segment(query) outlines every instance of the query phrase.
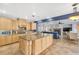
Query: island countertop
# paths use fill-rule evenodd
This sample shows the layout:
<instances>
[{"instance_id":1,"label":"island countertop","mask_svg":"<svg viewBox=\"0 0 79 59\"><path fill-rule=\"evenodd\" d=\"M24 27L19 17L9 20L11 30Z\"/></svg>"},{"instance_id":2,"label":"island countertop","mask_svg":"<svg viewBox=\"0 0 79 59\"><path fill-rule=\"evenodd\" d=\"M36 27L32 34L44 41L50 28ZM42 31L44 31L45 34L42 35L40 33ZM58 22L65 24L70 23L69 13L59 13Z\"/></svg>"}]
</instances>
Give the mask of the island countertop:
<instances>
[{"instance_id":1,"label":"island countertop","mask_svg":"<svg viewBox=\"0 0 79 59\"><path fill-rule=\"evenodd\" d=\"M49 35L45 35L37 34L28 34L24 35L18 37L21 39L28 40L34 40L42 38L47 36Z\"/></svg>"}]
</instances>

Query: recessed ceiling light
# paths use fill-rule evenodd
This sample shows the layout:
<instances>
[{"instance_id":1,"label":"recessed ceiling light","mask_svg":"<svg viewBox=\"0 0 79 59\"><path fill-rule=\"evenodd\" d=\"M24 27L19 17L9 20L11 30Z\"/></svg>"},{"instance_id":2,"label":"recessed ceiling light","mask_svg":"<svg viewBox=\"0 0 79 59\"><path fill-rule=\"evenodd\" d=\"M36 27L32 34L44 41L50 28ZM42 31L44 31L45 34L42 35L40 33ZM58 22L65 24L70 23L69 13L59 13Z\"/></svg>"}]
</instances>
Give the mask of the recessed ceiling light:
<instances>
[{"instance_id":1,"label":"recessed ceiling light","mask_svg":"<svg viewBox=\"0 0 79 59\"><path fill-rule=\"evenodd\" d=\"M4 13L5 15L6 11L5 10L1 10L0 8L0 13Z\"/></svg>"},{"instance_id":2,"label":"recessed ceiling light","mask_svg":"<svg viewBox=\"0 0 79 59\"><path fill-rule=\"evenodd\" d=\"M3 9L2 13L6 13L5 9L4 11Z\"/></svg>"}]
</instances>

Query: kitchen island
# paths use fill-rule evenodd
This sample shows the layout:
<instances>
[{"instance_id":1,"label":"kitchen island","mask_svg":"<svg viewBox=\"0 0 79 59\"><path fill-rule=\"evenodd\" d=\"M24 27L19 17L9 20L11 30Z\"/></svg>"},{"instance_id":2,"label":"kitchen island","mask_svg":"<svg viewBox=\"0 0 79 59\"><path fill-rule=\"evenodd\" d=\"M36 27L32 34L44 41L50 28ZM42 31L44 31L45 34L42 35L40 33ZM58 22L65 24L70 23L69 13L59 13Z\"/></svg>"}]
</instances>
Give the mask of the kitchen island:
<instances>
[{"instance_id":1,"label":"kitchen island","mask_svg":"<svg viewBox=\"0 0 79 59\"><path fill-rule=\"evenodd\" d=\"M22 53L26 55L37 55L41 53L50 46L51 46L53 42L53 38L51 34L50 36L48 33L48 35L34 34L25 34L27 35L19 36L20 41L19 39L19 48Z\"/></svg>"}]
</instances>

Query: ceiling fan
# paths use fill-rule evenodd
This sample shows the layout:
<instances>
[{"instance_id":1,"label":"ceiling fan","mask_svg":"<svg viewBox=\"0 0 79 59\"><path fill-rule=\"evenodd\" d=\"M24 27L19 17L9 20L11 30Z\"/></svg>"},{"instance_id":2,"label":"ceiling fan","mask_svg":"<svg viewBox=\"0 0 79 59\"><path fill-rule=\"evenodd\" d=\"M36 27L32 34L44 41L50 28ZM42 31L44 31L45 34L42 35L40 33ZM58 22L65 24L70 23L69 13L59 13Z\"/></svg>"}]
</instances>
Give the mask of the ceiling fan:
<instances>
[{"instance_id":1,"label":"ceiling fan","mask_svg":"<svg viewBox=\"0 0 79 59\"><path fill-rule=\"evenodd\" d=\"M79 4L77 3L72 4L73 7Z\"/></svg>"},{"instance_id":2,"label":"ceiling fan","mask_svg":"<svg viewBox=\"0 0 79 59\"><path fill-rule=\"evenodd\" d=\"M78 3L74 3L73 5L72 3L73 11L75 14L77 11L77 7Z\"/></svg>"}]
</instances>

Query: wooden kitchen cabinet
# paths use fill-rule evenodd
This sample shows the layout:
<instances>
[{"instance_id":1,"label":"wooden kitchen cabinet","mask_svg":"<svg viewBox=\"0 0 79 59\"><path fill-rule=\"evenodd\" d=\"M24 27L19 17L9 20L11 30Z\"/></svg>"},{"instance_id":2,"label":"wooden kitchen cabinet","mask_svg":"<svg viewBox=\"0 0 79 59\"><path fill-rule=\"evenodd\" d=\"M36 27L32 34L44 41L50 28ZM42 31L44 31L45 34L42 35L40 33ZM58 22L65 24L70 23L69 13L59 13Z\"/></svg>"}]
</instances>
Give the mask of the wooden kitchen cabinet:
<instances>
[{"instance_id":1,"label":"wooden kitchen cabinet","mask_svg":"<svg viewBox=\"0 0 79 59\"><path fill-rule=\"evenodd\" d=\"M25 19L21 19L17 20L18 25L21 26L26 26L26 22L27 23Z\"/></svg>"},{"instance_id":2,"label":"wooden kitchen cabinet","mask_svg":"<svg viewBox=\"0 0 79 59\"><path fill-rule=\"evenodd\" d=\"M6 44L6 40L4 36L0 36L0 46Z\"/></svg>"},{"instance_id":3,"label":"wooden kitchen cabinet","mask_svg":"<svg viewBox=\"0 0 79 59\"><path fill-rule=\"evenodd\" d=\"M49 42L48 40L49 46L52 44L53 40L52 37L53 39L53 35L51 34L49 38Z\"/></svg>"},{"instance_id":4,"label":"wooden kitchen cabinet","mask_svg":"<svg viewBox=\"0 0 79 59\"><path fill-rule=\"evenodd\" d=\"M12 35L12 43L20 41L19 40L18 35Z\"/></svg>"},{"instance_id":5,"label":"wooden kitchen cabinet","mask_svg":"<svg viewBox=\"0 0 79 59\"><path fill-rule=\"evenodd\" d=\"M27 24L26 27L27 25L27 30L30 30L30 24L28 22Z\"/></svg>"},{"instance_id":6,"label":"wooden kitchen cabinet","mask_svg":"<svg viewBox=\"0 0 79 59\"><path fill-rule=\"evenodd\" d=\"M32 30L36 30L36 23L32 22Z\"/></svg>"},{"instance_id":7,"label":"wooden kitchen cabinet","mask_svg":"<svg viewBox=\"0 0 79 59\"><path fill-rule=\"evenodd\" d=\"M44 37L42 40L42 51L46 49L47 47L47 41Z\"/></svg>"},{"instance_id":8,"label":"wooden kitchen cabinet","mask_svg":"<svg viewBox=\"0 0 79 59\"><path fill-rule=\"evenodd\" d=\"M30 30L30 23L28 22L24 19L18 19L20 20L8 18L4 17L0 17L0 30L17 30L18 26L22 27L26 27L27 30ZM34 28L34 23L33 25L33 30Z\"/></svg>"},{"instance_id":9,"label":"wooden kitchen cabinet","mask_svg":"<svg viewBox=\"0 0 79 59\"><path fill-rule=\"evenodd\" d=\"M0 46L13 43L20 41L19 40L17 35L9 35L7 36L0 36Z\"/></svg>"},{"instance_id":10,"label":"wooden kitchen cabinet","mask_svg":"<svg viewBox=\"0 0 79 59\"><path fill-rule=\"evenodd\" d=\"M17 20L16 19L11 21L13 22L11 23L12 25L12 30L17 30L18 26Z\"/></svg>"},{"instance_id":11,"label":"wooden kitchen cabinet","mask_svg":"<svg viewBox=\"0 0 79 59\"><path fill-rule=\"evenodd\" d=\"M15 32L18 28L18 26L27 27L25 28L29 30L30 28L29 27L29 23L24 20L25 19L20 19L18 22L17 19L13 19L5 17L0 17L0 29L1 31L5 30L3 31L7 31L11 30L9 31L14 30ZM0 37L0 46L3 45L4 45L8 44L13 43L19 40L18 38L18 34L14 34L16 35L12 34L14 35L9 34L11 35L1 36ZM5 35L5 34L4 33L4 35Z\"/></svg>"},{"instance_id":12,"label":"wooden kitchen cabinet","mask_svg":"<svg viewBox=\"0 0 79 59\"><path fill-rule=\"evenodd\" d=\"M22 27L26 27L26 30L30 30L30 23L28 22L24 19L21 19L17 20L17 22L18 26Z\"/></svg>"},{"instance_id":13,"label":"wooden kitchen cabinet","mask_svg":"<svg viewBox=\"0 0 79 59\"><path fill-rule=\"evenodd\" d=\"M5 38L6 40L6 44L8 44L12 43L12 36L10 35L11 36L6 36Z\"/></svg>"},{"instance_id":14,"label":"wooden kitchen cabinet","mask_svg":"<svg viewBox=\"0 0 79 59\"><path fill-rule=\"evenodd\" d=\"M12 43L12 37L10 36L0 36L0 46Z\"/></svg>"},{"instance_id":15,"label":"wooden kitchen cabinet","mask_svg":"<svg viewBox=\"0 0 79 59\"><path fill-rule=\"evenodd\" d=\"M6 39L6 44L14 43L19 41L18 36L19 35L10 35L5 37Z\"/></svg>"},{"instance_id":16,"label":"wooden kitchen cabinet","mask_svg":"<svg viewBox=\"0 0 79 59\"><path fill-rule=\"evenodd\" d=\"M20 43L19 46L20 50L23 54L30 55L31 55L31 49L32 45L30 45L30 43L31 41L20 40L19 43Z\"/></svg>"},{"instance_id":17,"label":"wooden kitchen cabinet","mask_svg":"<svg viewBox=\"0 0 79 59\"><path fill-rule=\"evenodd\" d=\"M29 37L26 36L28 35L22 37L21 35L19 42L19 48L22 53L26 55L37 55L41 53L46 49L53 44L53 41L51 40L53 40L51 35L41 37L40 35L40 37L36 35L32 35Z\"/></svg>"},{"instance_id":18,"label":"wooden kitchen cabinet","mask_svg":"<svg viewBox=\"0 0 79 59\"><path fill-rule=\"evenodd\" d=\"M12 24L11 19L7 18L4 18L0 17L0 30L11 30L12 28Z\"/></svg>"},{"instance_id":19,"label":"wooden kitchen cabinet","mask_svg":"<svg viewBox=\"0 0 79 59\"><path fill-rule=\"evenodd\" d=\"M29 25L30 29L28 30L36 30L36 23L33 22L29 22Z\"/></svg>"},{"instance_id":20,"label":"wooden kitchen cabinet","mask_svg":"<svg viewBox=\"0 0 79 59\"><path fill-rule=\"evenodd\" d=\"M34 53L32 53L36 55L41 53L42 49L42 38L39 38L41 39L35 40L34 46L35 44L34 49Z\"/></svg>"},{"instance_id":21,"label":"wooden kitchen cabinet","mask_svg":"<svg viewBox=\"0 0 79 59\"><path fill-rule=\"evenodd\" d=\"M17 30L18 25L20 25L18 20L17 22L17 19L13 19L4 17L0 17L0 30ZM21 21L20 20L21 25L24 25L25 22Z\"/></svg>"}]
</instances>

